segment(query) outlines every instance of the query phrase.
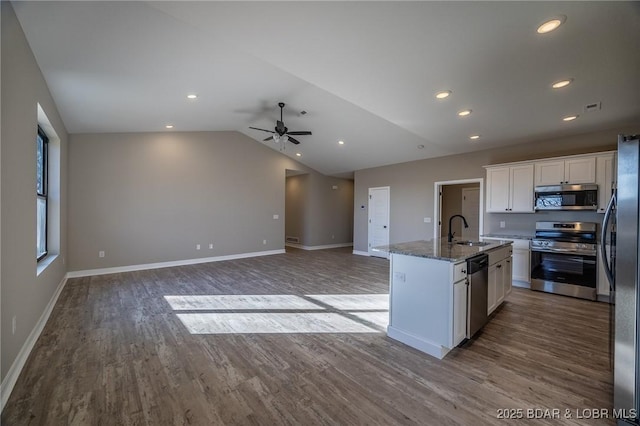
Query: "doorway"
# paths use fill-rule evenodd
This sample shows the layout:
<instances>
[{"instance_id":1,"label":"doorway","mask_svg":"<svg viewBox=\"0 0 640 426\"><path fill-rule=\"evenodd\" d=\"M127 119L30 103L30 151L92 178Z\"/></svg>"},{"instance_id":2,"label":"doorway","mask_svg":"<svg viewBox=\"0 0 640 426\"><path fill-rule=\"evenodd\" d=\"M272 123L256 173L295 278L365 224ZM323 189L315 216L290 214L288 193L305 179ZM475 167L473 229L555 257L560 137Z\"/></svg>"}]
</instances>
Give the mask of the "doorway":
<instances>
[{"instance_id":1,"label":"doorway","mask_svg":"<svg viewBox=\"0 0 640 426\"><path fill-rule=\"evenodd\" d=\"M389 245L389 229L390 207L390 187L380 187L376 188L369 188L369 197L368 210L369 214L368 221L368 252L370 256L382 257L387 258L387 253L373 250L374 247L385 245Z\"/></svg>"},{"instance_id":2,"label":"doorway","mask_svg":"<svg viewBox=\"0 0 640 426\"><path fill-rule=\"evenodd\" d=\"M446 238L449 231L449 218L458 214L464 216L470 228L464 228L462 219L454 219L451 223L451 230L454 234L454 238L470 240L477 240L483 232L483 178L473 179L436 182L434 186L435 193L434 202L434 237Z\"/></svg>"}]
</instances>

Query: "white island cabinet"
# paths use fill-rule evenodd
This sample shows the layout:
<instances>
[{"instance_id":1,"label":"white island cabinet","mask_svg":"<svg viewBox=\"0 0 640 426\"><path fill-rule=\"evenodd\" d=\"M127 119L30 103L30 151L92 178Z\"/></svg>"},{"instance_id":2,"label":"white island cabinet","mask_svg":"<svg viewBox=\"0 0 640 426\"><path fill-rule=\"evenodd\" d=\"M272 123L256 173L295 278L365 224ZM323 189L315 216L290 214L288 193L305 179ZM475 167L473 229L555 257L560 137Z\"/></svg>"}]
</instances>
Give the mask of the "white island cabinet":
<instances>
[{"instance_id":1,"label":"white island cabinet","mask_svg":"<svg viewBox=\"0 0 640 426\"><path fill-rule=\"evenodd\" d=\"M490 252L501 247L510 247L510 242L497 242L481 247L462 246L437 239L429 241L418 241L391 245L383 249L391 253L390 288L390 317L387 332L388 336L435 357L441 359L453 348L466 338L467 322L467 266L466 259L483 252Z\"/></svg>"}]
</instances>

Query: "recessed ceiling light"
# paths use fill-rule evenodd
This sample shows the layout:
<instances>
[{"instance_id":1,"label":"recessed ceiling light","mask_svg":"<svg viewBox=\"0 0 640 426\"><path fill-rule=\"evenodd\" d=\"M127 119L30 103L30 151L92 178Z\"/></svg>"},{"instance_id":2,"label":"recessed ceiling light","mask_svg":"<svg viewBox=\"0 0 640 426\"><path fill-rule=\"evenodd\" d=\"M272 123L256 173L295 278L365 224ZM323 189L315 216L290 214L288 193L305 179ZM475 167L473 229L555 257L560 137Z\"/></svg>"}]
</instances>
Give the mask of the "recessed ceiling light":
<instances>
[{"instance_id":1,"label":"recessed ceiling light","mask_svg":"<svg viewBox=\"0 0 640 426\"><path fill-rule=\"evenodd\" d=\"M552 88L557 89L562 88L567 86L573 82L573 78L568 79L562 80L553 83L552 86Z\"/></svg>"},{"instance_id":2,"label":"recessed ceiling light","mask_svg":"<svg viewBox=\"0 0 640 426\"><path fill-rule=\"evenodd\" d=\"M480 138L480 135L473 135L469 137L469 139L474 140L476 140Z\"/></svg>"},{"instance_id":3,"label":"recessed ceiling light","mask_svg":"<svg viewBox=\"0 0 640 426\"><path fill-rule=\"evenodd\" d=\"M425 147L425 146L421 144L422 145L418 145L417 148L420 149L424 149Z\"/></svg>"},{"instance_id":4,"label":"recessed ceiling light","mask_svg":"<svg viewBox=\"0 0 640 426\"><path fill-rule=\"evenodd\" d=\"M564 121L572 121L578 118L580 116L578 115L569 115L571 116L567 116L562 119Z\"/></svg>"},{"instance_id":5,"label":"recessed ceiling light","mask_svg":"<svg viewBox=\"0 0 640 426\"><path fill-rule=\"evenodd\" d=\"M197 95L195 94L188 94L187 97L189 99L197 99Z\"/></svg>"},{"instance_id":6,"label":"recessed ceiling light","mask_svg":"<svg viewBox=\"0 0 640 426\"><path fill-rule=\"evenodd\" d=\"M170 124L169 124L165 126L165 128L170 129L172 129L174 126Z\"/></svg>"},{"instance_id":7,"label":"recessed ceiling light","mask_svg":"<svg viewBox=\"0 0 640 426\"><path fill-rule=\"evenodd\" d=\"M560 15L543 22L537 29L537 33L542 34L548 33L556 29L566 21L566 16Z\"/></svg>"},{"instance_id":8,"label":"recessed ceiling light","mask_svg":"<svg viewBox=\"0 0 640 426\"><path fill-rule=\"evenodd\" d=\"M442 99L446 98L451 95L452 92L448 90L446 91L442 91L435 94L435 97L438 99Z\"/></svg>"},{"instance_id":9,"label":"recessed ceiling light","mask_svg":"<svg viewBox=\"0 0 640 426\"><path fill-rule=\"evenodd\" d=\"M343 145L346 143L342 140L340 140L339 139L338 144Z\"/></svg>"},{"instance_id":10,"label":"recessed ceiling light","mask_svg":"<svg viewBox=\"0 0 640 426\"><path fill-rule=\"evenodd\" d=\"M296 152L296 156L301 157L302 155L302 154L298 152L297 154Z\"/></svg>"},{"instance_id":11,"label":"recessed ceiling light","mask_svg":"<svg viewBox=\"0 0 640 426\"><path fill-rule=\"evenodd\" d=\"M471 109L466 109L468 110L463 110L458 112L458 115L462 117L470 115L472 111Z\"/></svg>"}]
</instances>

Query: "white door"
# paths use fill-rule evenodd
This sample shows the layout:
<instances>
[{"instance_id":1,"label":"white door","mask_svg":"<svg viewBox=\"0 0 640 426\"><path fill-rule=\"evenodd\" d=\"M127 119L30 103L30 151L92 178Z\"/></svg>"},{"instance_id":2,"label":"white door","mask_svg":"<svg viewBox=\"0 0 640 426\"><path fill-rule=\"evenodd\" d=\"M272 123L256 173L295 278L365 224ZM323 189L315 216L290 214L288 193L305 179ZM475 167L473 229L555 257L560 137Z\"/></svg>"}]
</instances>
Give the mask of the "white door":
<instances>
[{"instance_id":1,"label":"white door","mask_svg":"<svg viewBox=\"0 0 640 426\"><path fill-rule=\"evenodd\" d=\"M479 213L480 207L479 188L462 188L462 214L466 219L469 226L468 228L462 227L462 238L466 240L477 240L479 237Z\"/></svg>"},{"instance_id":2,"label":"white door","mask_svg":"<svg viewBox=\"0 0 640 426\"><path fill-rule=\"evenodd\" d=\"M390 187L382 187L380 188L369 188L369 215L368 234L369 238L368 245L368 251L371 256L387 257L387 253L371 250L375 247L389 244L389 219L390 197Z\"/></svg>"}]
</instances>

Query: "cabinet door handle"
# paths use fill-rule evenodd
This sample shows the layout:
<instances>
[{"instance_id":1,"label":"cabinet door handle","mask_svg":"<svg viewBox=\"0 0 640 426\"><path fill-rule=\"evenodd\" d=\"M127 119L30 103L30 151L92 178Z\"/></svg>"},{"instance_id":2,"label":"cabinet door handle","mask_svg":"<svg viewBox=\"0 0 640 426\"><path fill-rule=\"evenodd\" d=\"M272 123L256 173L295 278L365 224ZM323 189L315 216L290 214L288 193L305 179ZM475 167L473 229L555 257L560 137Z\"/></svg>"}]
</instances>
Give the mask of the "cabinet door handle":
<instances>
[{"instance_id":1,"label":"cabinet door handle","mask_svg":"<svg viewBox=\"0 0 640 426\"><path fill-rule=\"evenodd\" d=\"M461 270L461 273L465 274L468 272L465 270Z\"/></svg>"},{"instance_id":2,"label":"cabinet door handle","mask_svg":"<svg viewBox=\"0 0 640 426\"><path fill-rule=\"evenodd\" d=\"M501 265L497 265L496 268L500 268L503 266Z\"/></svg>"}]
</instances>

